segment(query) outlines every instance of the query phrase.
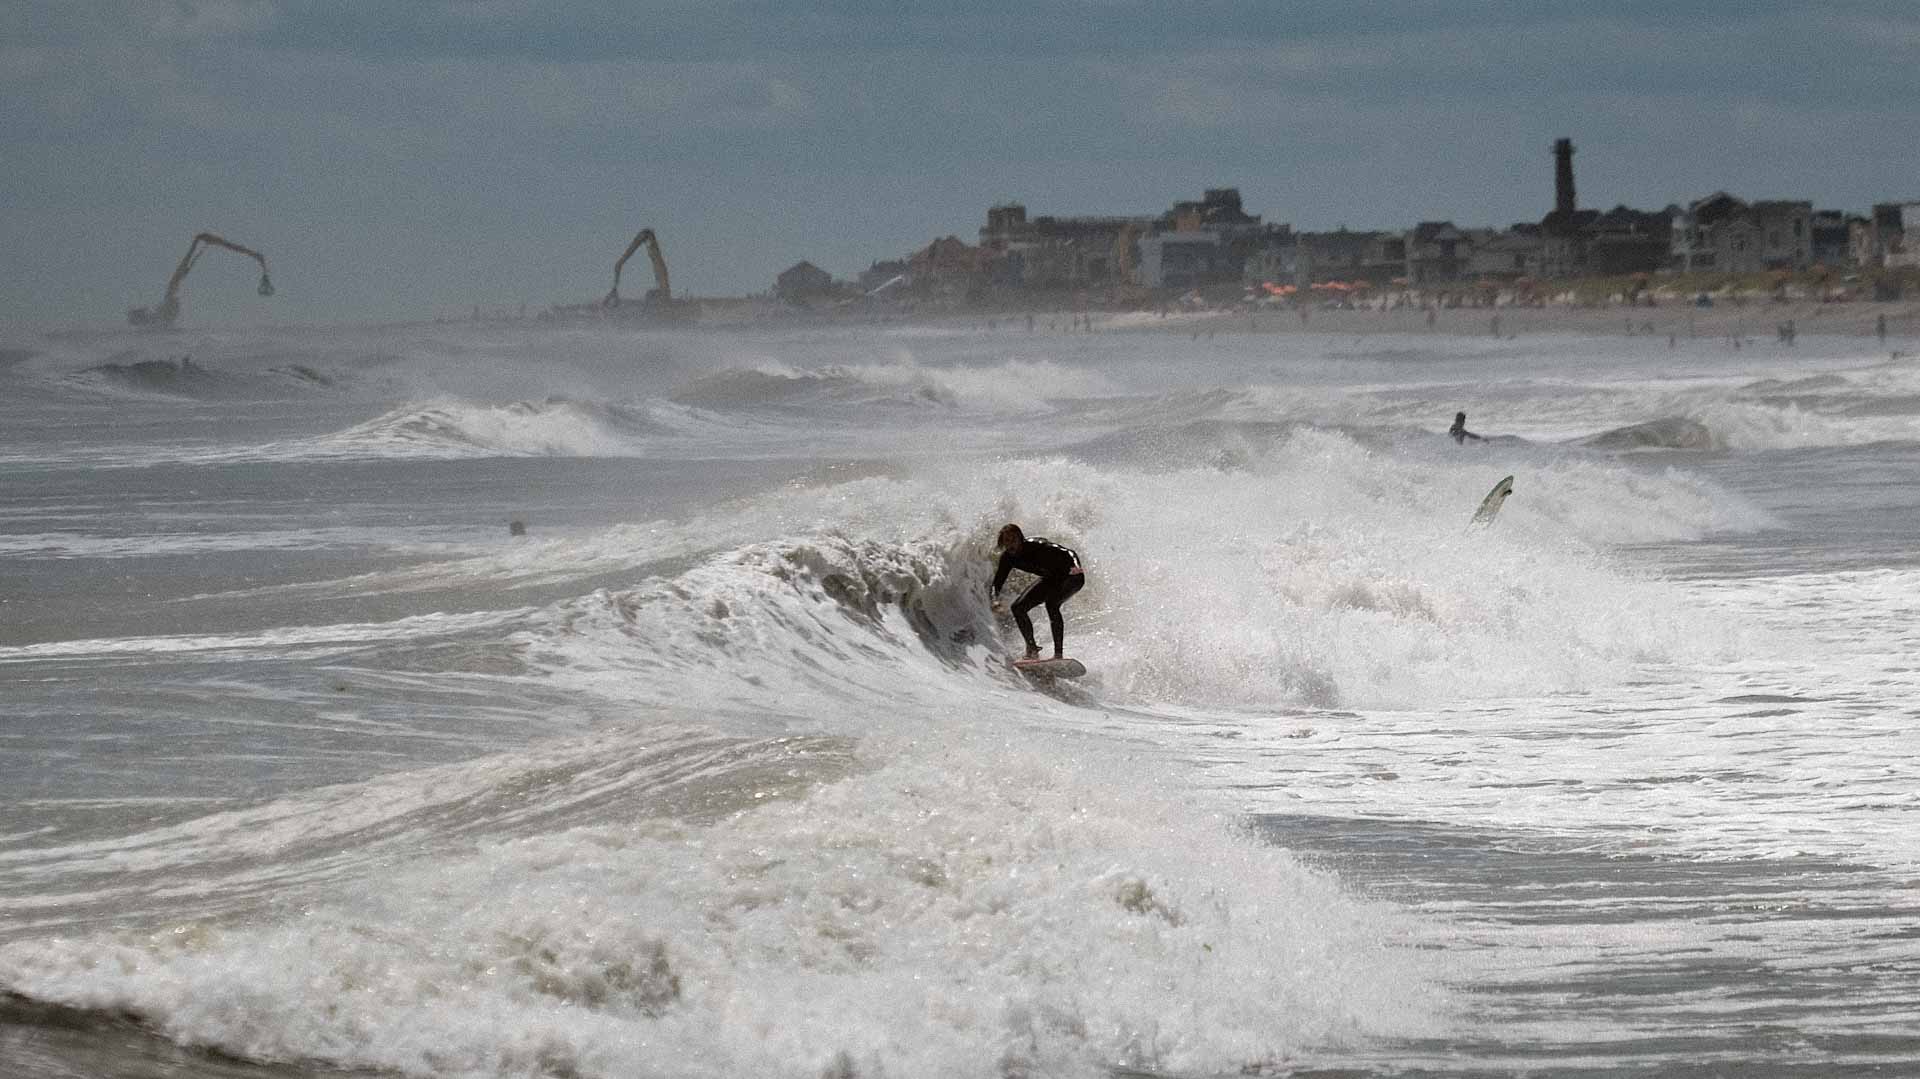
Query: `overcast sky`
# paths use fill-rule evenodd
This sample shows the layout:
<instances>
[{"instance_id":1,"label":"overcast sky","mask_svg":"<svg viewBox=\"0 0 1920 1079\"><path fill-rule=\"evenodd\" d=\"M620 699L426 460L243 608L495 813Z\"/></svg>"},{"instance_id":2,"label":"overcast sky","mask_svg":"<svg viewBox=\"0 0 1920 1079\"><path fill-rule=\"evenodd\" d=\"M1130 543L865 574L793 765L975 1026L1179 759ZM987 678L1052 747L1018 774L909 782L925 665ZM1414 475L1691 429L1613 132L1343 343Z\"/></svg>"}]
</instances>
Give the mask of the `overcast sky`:
<instances>
[{"instance_id":1,"label":"overcast sky","mask_svg":"<svg viewBox=\"0 0 1920 1079\"><path fill-rule=\"evenodd\" d=\"M808 3L803 0L0 0L0 324L119 323L128 307L155 303L193 233L208 229L266 253L280 295L261 300L246 259L214 251L186 284L183 324L411 319L463 312L475 304L579 302L605 294L613 262L642 225L658 230L680 294L737 294L768 289L776 272L804 257L842 276L951 232L972 242L990 204L1017 199L1033 213L1153 213L1208 186L1239 186L1249 211L1300 228L1402 228L1424 218L1495 227L1539 218L1553 203L1551 140L1572 137L1582 206L1658 208L1721 190L1862 213L1872 202L1920 198L1920 3L1661 0L1327 2L1066 0ZM651 276L635 264L623 291L637 296Z\"/></svg>"}]
</instances>

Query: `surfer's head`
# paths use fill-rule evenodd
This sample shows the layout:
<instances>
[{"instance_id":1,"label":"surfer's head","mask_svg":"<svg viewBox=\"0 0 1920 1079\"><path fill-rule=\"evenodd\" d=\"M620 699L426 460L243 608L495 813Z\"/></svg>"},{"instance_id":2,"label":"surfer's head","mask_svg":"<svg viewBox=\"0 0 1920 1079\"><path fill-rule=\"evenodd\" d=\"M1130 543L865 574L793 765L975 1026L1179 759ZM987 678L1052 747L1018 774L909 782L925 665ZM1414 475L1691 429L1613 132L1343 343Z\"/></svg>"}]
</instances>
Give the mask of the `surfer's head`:
<instances>
[{"instance_id":1,"label":"surfer's head","mask_svg":"<svg viewBox=\"0 0 1920 1079\"><path fill-rule=\"evenodd\" d=\"M1010 523L1002 528L997 535L996 548L1000 550L1017 550L1025 541L1024 534L1018 525Z\"/></svg>"},{"instance_id":2,"label":"surfer's head","mask_svg":"<svg viewBox=\"0 0 1920 1079\"><path fill-rule=\"evenodd\" d=\"M1466 412L1457 412L1454 422L1455 426L1464 426L1466 419Z\"/></svg>"}]
</instances>

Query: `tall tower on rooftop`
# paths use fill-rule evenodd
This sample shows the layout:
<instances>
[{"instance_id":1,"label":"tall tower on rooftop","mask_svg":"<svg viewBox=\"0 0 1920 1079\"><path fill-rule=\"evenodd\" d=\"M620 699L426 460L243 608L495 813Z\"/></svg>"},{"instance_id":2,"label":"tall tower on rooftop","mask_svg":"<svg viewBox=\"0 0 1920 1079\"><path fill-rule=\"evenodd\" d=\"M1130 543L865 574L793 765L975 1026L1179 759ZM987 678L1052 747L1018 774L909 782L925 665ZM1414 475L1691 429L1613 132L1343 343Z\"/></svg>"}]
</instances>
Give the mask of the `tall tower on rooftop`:
<instances>
[{"instance_id":1,"label":"tall tower on rooftop","mask_svg":"<svg viewBox=\"0 0 1920 1079\"><path fill-rule=\"evenodd\" d=\"M1574 148L1570 138L1559 138L1554 144L1556 196L1556 214L1564 219L1575 212L1577 205L1572 161Z\"/></svg>"}]
</instances>

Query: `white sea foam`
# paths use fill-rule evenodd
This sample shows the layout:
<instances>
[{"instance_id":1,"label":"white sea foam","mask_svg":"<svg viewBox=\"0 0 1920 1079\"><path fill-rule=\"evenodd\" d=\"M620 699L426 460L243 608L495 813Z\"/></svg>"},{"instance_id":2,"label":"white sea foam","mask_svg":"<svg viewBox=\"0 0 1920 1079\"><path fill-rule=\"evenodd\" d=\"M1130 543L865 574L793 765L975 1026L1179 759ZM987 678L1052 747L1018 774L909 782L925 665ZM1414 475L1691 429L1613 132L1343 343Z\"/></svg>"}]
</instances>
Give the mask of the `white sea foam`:
<instances>
[{"instance_id":1,"label":"white sea foam","mask_svg":"<svg viewBox=\"0 0 1920 1079\"><path fill-rule=\"evenodd\" d=\"M283 627L256 633L164 635L54 641L27 645L0 647L0 664L60 657L148 655L207 652L223 652L228 659L294 655L312 659L333 652L354 650L374 642L441 636L498 626L524 615L526 611L489 611L465 614L438 613L405 617L387 622Z\"/></svg>"},{"instance_id":2,"label":"white sea foam","mask_svg":"<svg viewBox=\"0 0 1920 1079\"><path fill-rule=\"evenodd\" d=\"M1687 612L1680 626L1644 625L1648 658L1632 665L1636 677L1595 690L1468 699L1437 696L1415 706L1353 713L1308 709L1196 711L1187 722L1170 724L1163 708L1150 714L1113 713L1106 723L1177 760L1201 760L1212 784L1278 813L1417 820L1506 833L1574 836L1599 851L1679 853L1696 859L1843 859L1876 866L1920 867L1920 832L1887 824L1920 808L1907 765L1919 742L1910 700L1920 693L1920 674L1910 658L1920 643L1920 575L1910 569L1669 583L1660 607L1638 611L1626 621L1682 604ZM1681 625L1705 637L1675 644Z\"/></svg>"},{"instance_id":3,"label":"white sea foam","mask_svg":"<svg viewBox=\"0 0 1920 1079\"><path fill-rule=\"evenodd\" d=\"M110 559L190 555L244 551L361 548L388 548L395 539L390 531L369 527L319 527L264 531L239 531L152 533L129 535L106 535L66 531L0 535L0 557L31 559L103 558ZM455 548L451 543L428 543L414 539L410 551L444 553Z\"/></svg>"},{"instance_id":4,"label":"white sea foam","mask_svg":"<svg viewBox=\"0 0 1920 1079\"><path fill-rule=\"evenodd\" d=\"M1109 759L1074 769L1063 749L949 736L897 747L877 770L703 825L667 819L612 823L486 846L469 856L435 859L264 926L203 924L121 939L27 941L0 948L0 984L42 1000L137 1014L175 1040L261 1059L304 1059L425 1074L494 1075L563 1071L587 1074L773 1075L1042 1073L1093 1076L1115 1066L1194 1074L1301 1062L1368 1038L1432 1031L1445 1006L1429 962L1392 945L1405 932L1389 909L1354 900L1329 879L1119 777Z\"/></svg>"}]
</instances>

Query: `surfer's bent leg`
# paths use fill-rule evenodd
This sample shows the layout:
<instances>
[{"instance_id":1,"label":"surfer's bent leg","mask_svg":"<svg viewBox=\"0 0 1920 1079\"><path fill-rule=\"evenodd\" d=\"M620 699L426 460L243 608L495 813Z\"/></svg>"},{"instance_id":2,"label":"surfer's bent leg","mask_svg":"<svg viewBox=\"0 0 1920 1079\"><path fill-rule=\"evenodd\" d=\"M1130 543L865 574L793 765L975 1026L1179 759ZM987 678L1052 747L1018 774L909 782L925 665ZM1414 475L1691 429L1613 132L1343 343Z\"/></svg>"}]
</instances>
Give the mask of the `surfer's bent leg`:
<instances>
[{"instance_id":1,"label":"surfer's bent leg","mask_svg":"<svg viewBox=\"0 0 1920 1079\"><path fill-rule=\"evenodd\" d=\"M1050 592L1050 580L1043 579L1028 588L1012 606L1011 610L1025 642L1029 657L1037 655L1039 650L1034 635L1034 628L1028 613L1032 608L1045 600Z\"/></svg>"},{"instance_id":2,"label":"surfer's bent leg","mask_svg":"<svg viewBox=\"0 0 1920 1079\"><path fill-rule=\"evenodd\" d=\"M1083 587L1085 580L1084 573L1074 573L1050 582L1049 593L1045 601L1057 659L1064 656L1064 624L1060 606Z\"/></svg>"}]
</instances>

